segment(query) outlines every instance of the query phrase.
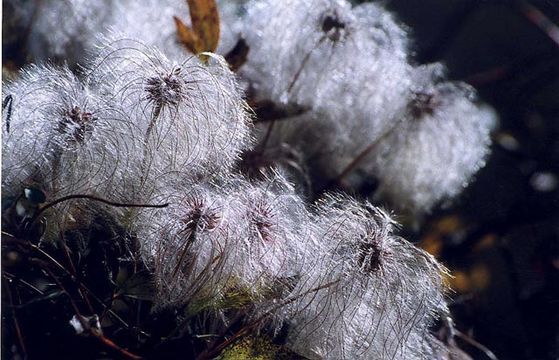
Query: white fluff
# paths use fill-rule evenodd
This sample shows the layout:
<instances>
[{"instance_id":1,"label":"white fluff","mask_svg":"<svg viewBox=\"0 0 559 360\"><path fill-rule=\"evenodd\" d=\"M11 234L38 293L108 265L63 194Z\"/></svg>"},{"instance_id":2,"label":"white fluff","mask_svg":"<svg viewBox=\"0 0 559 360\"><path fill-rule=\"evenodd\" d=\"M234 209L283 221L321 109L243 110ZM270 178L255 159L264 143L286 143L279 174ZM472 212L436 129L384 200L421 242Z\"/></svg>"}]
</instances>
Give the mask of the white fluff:
<instances>
[{"instance_id":1,"label":"white fluff","mask_svg":"<svg viewBox=\"0 0 559 360\"><path fill-rule=\"evenodd\" d=\"M318 208L315 222L317 229L317 240L313 258L290 297L298 300L291 305L286 312L291 324L288 345L295 351L309 358L339 359L422 358L427 355L416 347L426 332L429 325L439 312L447 311L443 296L442 269L432 257L393 234L393 224L389 217L379 209L367 204L362 205L347 199L334 197L328 199Z\"/></svg>"},{"instance_id":2,"label":"white fluff","mask_svg":"<svg viewBox=\"0 0 559 360\"><path fill-rule=\"evenodd\" d=\"M190 25L189 9L186 0L125 0L121 1L107 0L97 1L73 0L45 0L35 3L28 1L10 1L7 8L14 19L10 25L15 29L25 29L32 22L27 51L34 61L49 61L66 62L71 66L84 63L88 53L94 49L99 34L106 34L110 32L119 32L127 37L138 39L147 45L157 47L169 57L180 61L191 55L178 41L173 15L179 17L185 24ZM240 30L239 18L242 11L242 2L218 1L218 10L220 14L221 37L218 52L224 54L236 44ZM36 12L34 19L31 15Z\"/></svg>"},{"instance_id":3,"label":"white fluff","mask_svg":"<svg viewBox=\"0 0 559 360\"><path fill-rule=\"evenodd\" d=\"M474 90L465 84L441 81L441 65L431 65L418 68L414 76L414 87L407 108L400 115L400 124L385 138L381 140L370 158L371 171L380 181L377 195L389 201L392 207L401 210L410 210L415 213L427 211L442 200L453 198L468 184L472 177L485 163L491 141L490 133L496 124L496 115L493 109L476 101Z\"/></svg>"},{"instance_id":4,"label":"white fluff","mask_svg":"<svg viewBox=\"0 0 559 360\"><path fill-rule=\"evenodd\" d=\"M3 190L19 192L23 186L35 185L45 191L50 198L73 194L86 194L113 195L115 191L120 193L126 190L116 188L126 173L134 170L128 167L131 163L129 158L134 157L135 149L126 148L132 140L130 136L130 123L118 118L116 110L108 104L86 84L81 82L67 69L60 69L48 66L34 66L25 70L19 79L4 86L4 94L13 96L14 101L9 134L4 128L3 149Z\"/></svg>"},{"instance_id":5,"label":"white fluff","mask_svg":"<svg viewBox=\"0 0 559 360\"><path fill-rule=\"evenodd\" d=\"M219 302L237 292L257 303L281 295L283 283L298 273L304 258L305 243L301 237L308 215L300 199L280 175L279 176L261 183L252 184L241 178L222 179L219 184L193 185L187 190L168 189L157 197L159 202L170 202L170 207L163 210L143 212L137 224L139 238L143 245L144 253L148 262L153 264L160 295L158 302L160 306L172 306L197 303L201 301Z\"/></svg>"},{"instance_id":6,"label":"white fluff","mask_svg":"<svg viewBox=\"0 0 559 360\"><path fill-rule=\"evenodd\" d=\"M87 73L96 89L122 110L123 116L135 124L135 137L143 142L144 162L142 172L138 177L148 183L194 178L228 171L241 152L250 144L249 131L250 121L242 95L232 74L219 56L212 58L209 65L204 65L193 55L180 63L170 60L157 49L143 45L136 40L107 40L96 59L91 61Z\"/></svg>"},{"instance_id":7,"label":"white fluff","mask_svg":"<svg viewBox=\"0 0 559 360\"><path fill-rule=\"evenodd\" d=\"M406 52L406 34L394 21L387 11L374 4L365 4L352 8L348 2L337 0L319 0L315 1L290 0L286 1L255 1L249 5L244 34L250 49L247 63L240 73L249 80L257 98L271 100L278 104L297 105L330 116L332 121L340 123L347 129L343 135L353 137L353 141L361 144L363 136L374 137L392 126L390 115L400 106L409 86L409 69ZM327 133L328 140L337 141Z\"/></svg>"},{"instance_id":8,"label":"white fluff","mask_svg":"<svg viewBox=\"0 0 559 360\"><path fill-rule=\"evenodd\" d=\"M46 0L37 2L36 17L31 28L30 37L28 41L28 50L32 58L36 61L56 60L74 65L85 59L87 50L91 48L95 38L99 33L105 31L112 18L112 11L115 1L111 0L90 1L84 0Z\"/></svg>"}]
</instances>

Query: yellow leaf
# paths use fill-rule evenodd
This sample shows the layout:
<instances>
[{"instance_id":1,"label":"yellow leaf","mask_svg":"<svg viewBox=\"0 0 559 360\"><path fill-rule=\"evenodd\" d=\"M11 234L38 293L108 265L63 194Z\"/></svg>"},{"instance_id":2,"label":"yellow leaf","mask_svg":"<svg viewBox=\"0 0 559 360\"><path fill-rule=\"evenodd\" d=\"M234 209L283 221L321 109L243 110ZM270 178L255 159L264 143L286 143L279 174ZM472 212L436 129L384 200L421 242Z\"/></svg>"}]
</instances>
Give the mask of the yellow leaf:
<instances>
[{"instance_id":1,"label":"yellow leaf","mask_svg":"<svg viewBox=\"0 0 559 360\"><path fill-rule=\"evenodd\" d=\"M471 291L472 287L471 280L467 273L460 271L453 271L451 277L447 277L446 279L453 290L461 294L467 293Z\"/></svg>"},{"instance_id":2,"label":"yellow leaf","mask_svg":"<svg viewBox=\"0 0 559 360\"><path fill-rule=\"evenodd\" d=\"M218 45L220 34L220 25L219 16L215 0L187 0L189 7L193 33L194 32L200 40L201 46L197 52L215 52Z\"/></svg>"},{"instance_id":3,"label":"yellow leaf","mask_svg":"<svg viewBox=\"0 0 559 360\"><path fill-rule=\"evenodd\" d=\"M494 234L487 234L482 238L478 241L473 250L477 252L490 248L494 246L497 240L497 236Z\"/></svg>"},{"instance_id":4,"label":"yellow leaf","mask_svg":"<svg viewBox=\"0 0 559 360\"><path fill-rule=\"evenodd\" d=\"M178 17L174 16L175 26L176 24L177 33L179 40L189 51L195 54L200 53L201 43L200 39L195 32L182 22Z\"/></svg>"},{"instance_id":5,"label":"yellow leaf","mask_svg":"<svg viewBox=\"0 0 559 360\"><path fill-rule=\"evenodd\" d=\"M491 274L487 266L483 264L476 264L470 271L470 277L473 285L477 290L481 290L486 288L490 285L491 279Z\"/></svg>"}]
</instances>

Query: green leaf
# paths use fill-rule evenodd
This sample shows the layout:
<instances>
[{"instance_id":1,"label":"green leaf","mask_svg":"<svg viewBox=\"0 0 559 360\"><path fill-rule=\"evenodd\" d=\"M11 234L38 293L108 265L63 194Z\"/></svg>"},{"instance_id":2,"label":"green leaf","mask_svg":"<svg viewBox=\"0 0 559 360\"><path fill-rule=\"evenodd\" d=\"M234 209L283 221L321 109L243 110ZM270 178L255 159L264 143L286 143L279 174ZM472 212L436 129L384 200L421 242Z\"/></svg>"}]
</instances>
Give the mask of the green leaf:
<instances>
[{"instance_id":1,"label":"green leaf","mask_svg":"<svg viewBox=\"0 0 559 360\"><path fill-rule=\"evenodd\" d=\"M154 297L154 288L152 279L147 272L140 272L132 274L130 277L125 279L125 274L120 275L124 271L122 267L117 276L117 290L115 296L116 297L122 296L138 300L152 301Z\"/></svg>"}]
</instances>

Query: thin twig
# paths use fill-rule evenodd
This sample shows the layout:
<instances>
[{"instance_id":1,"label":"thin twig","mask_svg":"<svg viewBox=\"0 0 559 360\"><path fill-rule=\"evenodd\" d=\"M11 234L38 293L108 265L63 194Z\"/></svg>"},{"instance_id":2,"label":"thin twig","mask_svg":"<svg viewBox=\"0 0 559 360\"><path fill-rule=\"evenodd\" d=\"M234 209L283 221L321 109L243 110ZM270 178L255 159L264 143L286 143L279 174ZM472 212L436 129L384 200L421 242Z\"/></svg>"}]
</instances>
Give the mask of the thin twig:
<instances>
[{"instance_id":1,"label":"thin twig","mask_svg":"<svg viewBox=\"0 0 559 360\"><path fill-rule=\"evenodd\" d=\"M312 49L306 54L301 63L301 65L296 72L294 76L287 89L287 94L291 93L292 90L297 81L301 75L314 50L318 48L327 38L327 35L323 35L316 44L314 49Z\"/></svg>"},{"instance_id":2,"label":"thin twig","mask_svg":"<svg viewBox=\"0 0 559 360\"><path fill-rule=\"evenodd\" d=\"M141 167L141 176L140 183L143 185L147 179L146 168L148 164L148 158L149 148L148 146L151 135L156 125L156 123L163 109L163 104L157 102L154 109L144 138L143 151L143 155Z\"/></svg>"},{"instance_id":3,"label":"thin twig","mask_svg":"<svg viewBox=\"0 0 559 360\"><path fill-rule=\"evenodd\" d=\"M85 318L81 314L77 305L71 295L66 289L60 281L48 267L49 266L44 266L44 269L49 275L56 283L59 288L68 296L70 303L76 315L76 317L81 324L84 330L88 330L88 334L94 337L103 344L108 347L120 353L124 357L128 359L135 360L143 359L140 356L136 355L121 347L105 336L100 332L95 331L91 331L91 327L86 323Z\"/></svg>"},{"instance_id":4,"label":"thin twig","mask_svg":"<svg viewBox=\"0 0 559 360\"><path fill-rule=\"evenodd\" d=\"M40 209L33 217L29 222L29 224L33 224L37 220L41 214L50 208L60 203L71 200L80 199L86 199L99 202L115 207L145 208L164 208L168 206L168 203L162 204L147 204L125 203L120 203L101 198L96 196L83 194L73 194L75 195L70 195L54 200L42 207Z\"/></svg>"},{"instance_id":5,"label":"thin twig","mask_svg":"<svg viewBox=\"0 0 559 360\"><path fill-rule=\"evenodd\" d=\"M394 126L387 130L376 139L363 149L343 170L321 190L317 193L321 193L328 189L332 186L336 184L341 184L341 181L358 166L363 159L367 157L370 153L380 142L388 137L397 127L398 127L396 123Z\"/></svg>"},{"instance_id":6,"label":"thin twig","mask_svg":"<svg viewBox=\"0 0 559 360\"><path fill-rule=\"evenodd\" d=\"M498 359L494 353L486 347L472 338L468 336L460 331L454 328L455 334L457 336L472 346L483 352L486 357L492 360L498 360Z\"/></svg>"},{"instance_id":7,"label":"thin twig","mask_svg":"<svg viewBox=\"0 0 559 360\"><path fill-rule=\"evenodd\" d=\"M34 244L28 241L22 240L14 237L10 234L2 232L3 235L9 236L9 239L3 238L2 241L5 242L13 242L19 245L24 246L36 251L47 259L47 260L65 273L65 275L69 276L72 281L74 281L81 291L82 290L86 292L98 303L106 310L109 307L84 284L79 281L76 277L61 264L49 254ZM124 321L121 317L116 314L113 310L109 309L108 312L110 314L122 324L126 329L130 328L129 324Z\"/></svg>"},{"instance_id":8,"label":"thin twig","mask_svg":"<svg viewBox=\"0 0 559 360\"><path fill-rule=\"evenodd\" d=\"M328 36L324 35L319 40L315 46L315 48L309 51L302 60L301 65L297 70L286 91L288 95L293 89L297 81L301 75L308 61L309 61L314 49L318 48L322 42L326 40ZM268 128L265 136L259 147L260 147L262 153L266 147L270 137L276 121L276 119L272 119Z\"/></svg>"},{"instance_id":9,"label":"thin twig","mask_svg":"<svg viewBox=\"0 0 559 360\"><path fill-rule=\"evenodd\" d=\"M56 275L52 271L42 260L37 259L34 259L31 261L41 266L41 268L54 280L57 285L68 297L71 305L76 315L80 318L82 317L81 312L79 308L74 300L71 295L63 285ZM84 322L83 324L84 330L87 326ZM81 323L83 319L80 319Z\"/></svg>"},{"instance_id":10,"label":"thin twig","mask_svg":"<svg viewBox=\"0 0 559 360\"><path fill-rule=\"evenodd\" d=\"M354 158L336 177L336 178L331 182L335 184L339 184L343 178L344 178L356 168L359 164L375 147L379 142L378 140L371 143Z\"/></svg>"},{"instance_id":11,"label":"thin twig","mask_svg":"<svg viewBox=\"0 0 559 360\"><path fill-rule=\"evenodd\" d=\"M138 360L142 359L142 357L132 353L125 349L119 346L111 340L103 335L93 333L94 336L102 343L108 347L109 347L117 351L126 358L134 360Z\"/></svg>"},{"instance_id":12,"label":"thin twig","mask_svg":"<svg viewBox=\"0 0 559 360\"><path fill-rule=\"evenodd\" d=\"M69 252L69 251L63 231L60 232L61 245L62 249L70 268L72 274L74 279L79 283L77 279L78 279L78 275ZM78 287L78 291L82 299L86 304L91 313L94 313L94 310L90 301L86 294L82 291L81 287Z\"/></svg>"},{"instance_id":13,"label":"thin twig","mask_svg":"<svg viewBox=\"0 0 559 360\"><path fill-rule=\"evenodd\" d=\"M526 19L536 26L548 36L555 44L559 46L559 27L548 17L544 13L534 6L528 2L523 0L516 0L515 5L518 10Z\"/></svg>"},{"instance_id":14,"label":"thin twig","mask_svg":"<svg viewBox=\"0 0 559 360\"><path fill-rule=\"evenodd\" d=\"M7 280L12 281L17 281L21 283L33 291L38 293L41 297L45 295L45 293L33 285L21 278L15 277L17 276L4 270L2 272L2 276L4 276Z\"/></svg>"}]
</instances>

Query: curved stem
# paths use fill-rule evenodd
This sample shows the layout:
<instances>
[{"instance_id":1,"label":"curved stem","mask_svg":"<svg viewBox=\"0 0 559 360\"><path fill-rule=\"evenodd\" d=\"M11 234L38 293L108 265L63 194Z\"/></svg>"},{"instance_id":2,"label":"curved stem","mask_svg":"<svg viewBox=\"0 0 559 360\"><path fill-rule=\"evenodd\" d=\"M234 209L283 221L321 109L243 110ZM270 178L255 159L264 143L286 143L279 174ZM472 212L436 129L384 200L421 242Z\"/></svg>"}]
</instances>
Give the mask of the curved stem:
<instances>
[{"instance_id":1,"label":"curved stem","mask_svg":"<svg viewBox=\"0 0 559 360\"><path fill-rule=\"evenodd\" d=\"M76 194L74 195L70 195L54 200L43 207L33 216L29 222L29 224L33 224L39 217L43 213L50 208L60 203L71 200L78 199L86 199L95 201L99 202L115 207L147 208L164 208L168 206L168 203L162 204L146 204L124 203L119 203L115 202L91 195L81 194Z\"/></svg>"},{"instance_id":2,"label":"curved stem","mask_svg":"<svg viewBox=\"0 0 559 360\"><path fill-rule=\"evenodd\" d=\"M460 338L472 346L476 348L482 352L489 359L494 360L498 360L498 359L494 353L486 347L470 337L463 333L457 330L455 330L455 332L456 336Z\"/></svg>"}]
</instances>

